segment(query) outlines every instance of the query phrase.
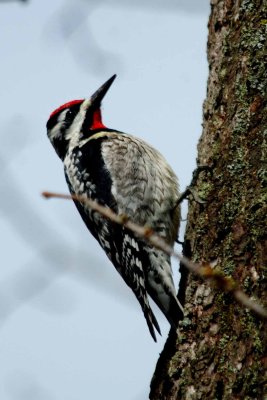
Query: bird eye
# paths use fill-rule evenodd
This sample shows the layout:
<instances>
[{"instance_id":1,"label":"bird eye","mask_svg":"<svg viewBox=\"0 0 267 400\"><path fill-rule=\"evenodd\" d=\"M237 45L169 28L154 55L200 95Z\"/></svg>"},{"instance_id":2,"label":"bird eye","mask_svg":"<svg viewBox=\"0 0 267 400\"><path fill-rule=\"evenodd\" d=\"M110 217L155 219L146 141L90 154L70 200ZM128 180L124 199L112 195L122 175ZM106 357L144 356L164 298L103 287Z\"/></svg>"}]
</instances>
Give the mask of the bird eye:
<instances>
[{"instance_id":1,"label":"bird eye","mask_svg":"<svg viewBox=\"0 0 267 400\"><path fill-rule=\"evenodd\" d=\"M72 120L74 114L73 110L69 109L66 114L66 120Z\"/></svg>"}]
</instances>

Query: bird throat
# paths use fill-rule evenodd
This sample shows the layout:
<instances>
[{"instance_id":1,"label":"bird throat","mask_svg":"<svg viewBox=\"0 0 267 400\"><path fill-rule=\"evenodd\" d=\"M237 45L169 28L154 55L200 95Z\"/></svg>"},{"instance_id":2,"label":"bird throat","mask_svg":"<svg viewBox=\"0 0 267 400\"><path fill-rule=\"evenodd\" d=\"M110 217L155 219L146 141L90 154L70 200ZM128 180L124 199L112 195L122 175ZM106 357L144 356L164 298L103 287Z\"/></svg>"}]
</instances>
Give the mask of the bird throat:
<instances>
[{"instance_id":1,"label":"bird throat","mask_svg":"<svg viewBox=\"0 0 267 400\"><path fill-rule=\"evenodd\" d=\"M91 130L107 129L106 128L106 127L102 122L101 111L100 109L96 109L93 113L92 120L92 122L89 128Z\"/></svg>"}]
</instances>

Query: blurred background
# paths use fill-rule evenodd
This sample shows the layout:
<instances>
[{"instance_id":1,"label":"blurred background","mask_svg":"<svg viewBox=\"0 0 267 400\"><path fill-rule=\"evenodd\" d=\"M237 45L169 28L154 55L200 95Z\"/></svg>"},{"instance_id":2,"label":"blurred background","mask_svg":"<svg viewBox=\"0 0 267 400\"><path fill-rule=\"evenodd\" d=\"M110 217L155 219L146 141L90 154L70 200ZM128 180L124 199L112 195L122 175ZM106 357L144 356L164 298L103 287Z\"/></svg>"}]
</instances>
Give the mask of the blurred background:
<instances>
[{"instance_id":1,"label":"blurred background","mask_svg":"<svg viewBox=\"0 0 267 400\"><path fill-rule=\"evenodd\" d=\"M85 227L73 204L69 201L55 200L46 201L39 194L44 190L68 193L61 164L47 138L45 125L51 111L66 101L89 96L115 72L119 75L104 100L102 115L105 125L139 136L161 151L179 176L182 191L189 184L195 164L197 142L201 132L202 103L205 97L207 74L206 47L209 0L94 0L14 1L0 1L1 82L0 113L0 226L1 248L0 291L0 399L5 400L69 400L92 399L143 400L148 398L150 381L159 355L165 342L169 327L163 316L155 309L163 333L157 344L153 342L138 303ZM178 266L174 261L173 270L178 284ZM183 205L183 217L186 217L186 204ZM184 225L179 236L182 241Z\"/></svg>"}]
</instances>

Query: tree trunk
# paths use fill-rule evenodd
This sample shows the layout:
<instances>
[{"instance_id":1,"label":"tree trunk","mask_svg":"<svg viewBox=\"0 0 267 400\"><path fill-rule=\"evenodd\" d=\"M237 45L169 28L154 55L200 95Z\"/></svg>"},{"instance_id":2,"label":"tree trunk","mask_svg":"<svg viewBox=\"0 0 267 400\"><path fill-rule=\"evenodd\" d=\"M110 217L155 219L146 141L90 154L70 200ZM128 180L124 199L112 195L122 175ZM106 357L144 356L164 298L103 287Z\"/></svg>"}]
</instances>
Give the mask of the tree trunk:
<instances>
[{"instance_id":1,"label":"tree trunk","mask_svg":"<svg viewBox=\"0 0 267 400\"><path fill-rule=\"evenodd\" d=\"M207 261L236 280L247 294L267 307L265 269L267 262L266 200L267 172L266 168L267 154L267 112L266 107L267 73L266 54L267 0L212 0L209 24L208 55L210 73L204 111L203 133L198 146L198 165L210 165L211 170L201 172L195 190L206 201L205 205L190 201L184 249L185 254L194 261ZM171 332L158 362L151 385L150 400L237 399L267 399L266 386L266 323L235 302L230 294L219 292L190 273L187 280L185 296L185 316L177 333Z\"/></svg>"}]
</instances>

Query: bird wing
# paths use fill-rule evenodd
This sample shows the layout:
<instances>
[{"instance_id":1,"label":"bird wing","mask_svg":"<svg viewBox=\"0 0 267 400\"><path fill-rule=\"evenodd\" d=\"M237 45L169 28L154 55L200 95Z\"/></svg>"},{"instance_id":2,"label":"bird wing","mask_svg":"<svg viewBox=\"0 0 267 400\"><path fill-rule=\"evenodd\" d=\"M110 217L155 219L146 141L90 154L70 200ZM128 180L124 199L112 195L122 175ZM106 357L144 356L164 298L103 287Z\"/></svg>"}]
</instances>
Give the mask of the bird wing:
<instances>
[{"instance_id":1,"label":"bird wing","mask_svg":"<svg viewBox=\"0 0 267 400\"><path fill-rule=\"evenodd\" d=\"M141 240L135 237L134 233L130 231L127 228L117 225L113 227L113 237L120 259L119 265L114 267L116 267L127 284L133 291L140 304L147 322L149 330L154 340L156 341L156 337L154 328L161 334L160 328L155 316L149 304L147 288L147 282L144 270L149 262L148 254L145 250L144 242Z\"/></svg>"},{"instance_id":2,"label":"bird wing","mask_svg":"<svg viewBox=\"0 0 267 400\"><path fill-rule=\"evenodd\" d=\"M152 337L156 342L156 337L154 327L160 334L160 328L149 304L143 265L149 261L146 253L143 248L143 243L134 236L134 234L125 228L103 217L96 212L88 209L85 203L73 200L83 220L89 230L99 243L109 258L124 280L134 293L140 304L147 322ZM76 194L85 194L99 203L110 208L115 212L119 211L117 201L112 193L112 182L103 159L99 156L101 152L99 147L103 138L100 138L96 140L88 141L83 147L81 154L79 154L79 149L73 151L75 160L74 164L77 170L72 174L70 169L65 169L65 176L71 193ZM79 183L75 181L77 174L79 170ZM75 153L77 153L77 157L75 159ZM88 189L84 192L87 185Z\"/></svg>"}]
</instances>

